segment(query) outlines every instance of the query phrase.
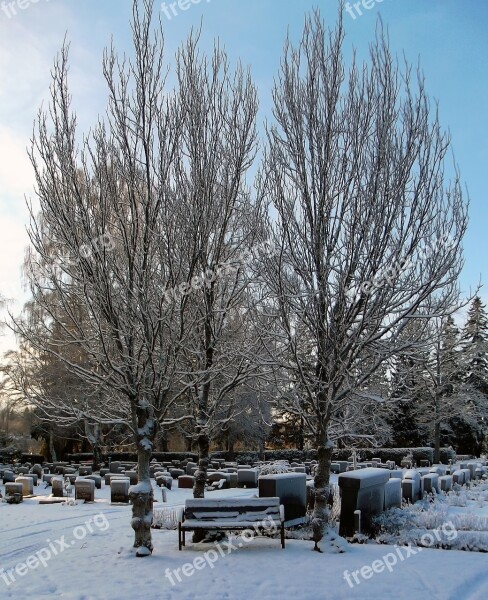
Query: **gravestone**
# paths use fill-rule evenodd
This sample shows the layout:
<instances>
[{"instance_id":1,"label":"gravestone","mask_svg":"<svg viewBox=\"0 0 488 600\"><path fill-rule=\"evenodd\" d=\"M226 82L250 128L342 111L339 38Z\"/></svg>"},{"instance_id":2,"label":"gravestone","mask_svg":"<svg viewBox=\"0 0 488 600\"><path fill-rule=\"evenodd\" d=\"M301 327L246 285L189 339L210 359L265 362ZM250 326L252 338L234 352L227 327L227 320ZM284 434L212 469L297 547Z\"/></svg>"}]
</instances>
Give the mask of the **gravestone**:
<instances>
[{"instance_id":1,"label":"gravestone","mask_svg":"<svg viewBox=\"0 0 488 600\"><path fill-rule=\"evenodd\" d=\"M100 468L99 473L101 477L105 477L106 474L110 472L108 468Z\"/></svg>"},{"instance_id":2,"label":"gravestone","mask_svg":"<svg viewBox=\"0 0 488 600\"><path fill-rule=\"evenodd\" d=\"M126 477L129 477L130 483L130 485L136 485L138 482L138 475L136 471L134 470L128 470L124 473Z\"/></svg>"},{"instance_id":3,"label":"gravestone","mask_svg":"<svg viewBox=\"0 0 488 600\"><path fill-rule=\"evenodd\" d=\"M5 491L6 499L8 503L13 503L17 504L23 501L23 484L21 483L9 482L5 484Z\"/></svg>"},{"instance_id":4,"label":"gravestone","mask_svg":"<svg viewBox=\"0 0 488 600\"><path fill-rule=\"evenodd\" d=\"M247 469L238 469L237 474L237 487L255 488L259 486L258 485L259 469L249 468Z\"/></svg>"},{"instance_id":5,"label":"gravestone","mask_svg":"<svg viewBox=\"0 0 488 600\"><path fill-rule=\"evenodd\" d=\"M187 475L192 475L197 466L197 464L193 462L189 462L186 464L185 471ZM192 471L193 469L193 473Z\"/></svg>"},{"instance_id":6,"label":"gravestone","mask_svg":"<svg viewBox=\"0 0 488 600\"><path fill-rule=\"evenodd\" d=\"M36 464L32 466L31 472L32 474L36 474L40 481L43 475L43 469L41 465L40 464Z\"/></svg>"},{"instance_id":7,"label":"gravestone","mask_svg":"<svg viewBox=\"0 0 488 600\"><path fill-rule=\"evenodd\" d=\"M170 472L171 477L174 479L178 479L179 476L185 474L185 472L183 469L175 468L171 468L169 472Z\"/></svg>"},{"instance_id":8,"label":"gravestone","mask_svg":"<svg viewBox=\"0 0 488 600\"><path fill-rule=\"evenodd\" d=\"M86 502L95 502L95 483L93 480L77 478L75 482L75 499L83 500Z\"/></svg>"},{"instance_id":9,"label":"gravestone","mask_svg":"<svg viewBox=\"0 0 488 600\"><path fill-rule=\"evenodd\" d=\"M54 476L51 481L52 487L52 495L55 497L60 497L60 498L64 497L64 481L63 477L59 476Z\"/></svg>"},{"instance_id":10,"label":"gravestone","mask_svg":"<svg viewBox=\"0 0 488 600\"><path fill-rule=\"evenodd\" d=\"M129 491L130 483L129 479L113 479L110 481L111 497L111 503L129 503Z\"/></svg>"},{"instance_id":11,"label":"gravestone","mask_svg":"<svg viewBox=\"0 0 488 600\"><path fill-rule=\"evenodd\" d=\"M38 485L38 478L37 474L33 473L30 473L24 476L29 477L33 480L33 485L34 487Z\"/></svg>"},{"instance_id":12,"label":"gravestone","mask_svg":"<svg viewBox=\"0 0 488 600\"><path fill-rule=\"evenodd\" d=\"M439 477L439 483L441 491L447 492L452 490L453 477L450 475L444 475Z\"/></svg>"},{"instance_id":13,"label":"gravestone","mask_svg":"<svg viewBox=\"0 0 488 600\"><path fill-rule=\"evenodd\" d=\"M466 469L461 469L465 476L464 481L465 484L469 484L471 480L471 472L469 468L464 468Z\"/></svg>"},{"instance_id":14,"label":"gravestone","mask_svg":"<svg viewBox=\"0 0 488 600\"><path fill-rule=\"evenodd\" d=\"M112 473L116 473L114 474L120 473L121 465L122 464L118 461L111 461L110 465L109 466L109 471Z\"/></svg>"},{"instance_id":15,"label":"gravestone","mask_svg":"<svg viewBox=\"0 0 488 600\"><path fill-rule=\"evenodd\" d=\"M431 473L426 475L422 478L423 484L423 491L427 493L431 493L435 490L436 494L440 491L439 482L439 475L436 473Z\"/></svg>"},{"instance_id":16,"label":"gravestone","mask_svg":"<svg viewBox=\"0 0 488 600\"><path fill-rule=\"evenodd\" d=\"M79 475L82 476L91 475L92 473L92 467L90 466L80 466L79 471Z\"/></svg>"},{"instance_id":17,"label":"gravestone","mask_svg":"<svg viewBox=\"0 0 488 600\"><path fill-rule=\"evenodd\" d=\"M13 471L7 470L6 469L3 473L3 483L6 484L12 482L12 483L16 481L15 480L16 476Z\"/></svg>"},{"instance_id":18,"label":"gravestone","mask_svg":"<svg viewBox=\"0 0 488 600\"><path fill-rule=\"evenodd\" d=\"M15 478L15 483L20 484L22 484L23 488L23 494L24 498L26 496L33 495L33 480L31 477L23 476L19 476Z\"/></svg>"},{"instance_id":19,"label":"gravestone","mask_svg":"<svg viewBox=\"0 0 488 600\"><path fill-rule=\"evenodd\" d=\"M354 536L354 512L360 509L363 531L370 532L372 517L383 512L385 489L385 484L390 479L388 470L376 468L366 468L359 471L353 471L340 474L338 480L341 496L341 510L339 536Z\"/></svg>"},{"instance_id":20,"label":"gravestone","mask_svg":"<svg viewBox=\"0 0 488 600\"><path fill-rule=\"evenodd\" d=\"M407 501L414 503L421 498L422 493L421 480L420 474L414 470L408 470L405 474L404 478L402 481L402 497Z\"/></svg>"},{"instance_id":21,"label":"gravestone","mask_svg":"<svg viewBox=\"0 0 488 600\"><path fill-rule=\"evenodd\" d=\"M45 482L49 487L52 483L52 479L56 476L54 474L46 473L43 476L43 482Z\"/></svg>"},{"instance_id":22,"label":"gravestone","mask_svg":"<svg viewBox=\"0 0 488 600\"><path fill-rule=\"evenodd\" d=\"M402 484L401 479L397 478L390 478L385 484L384 506L384 510L391 508L401 508L402 500Z\"/></svg>"},{"instance_id":23,"label":"gravestone","mask_svg":"<svg viewBox=\"0 0 488 600\"><path fill-rule=\"evenodd\" d=\"M297 472L260 476L258 481L259 485L259 497L280 497L280 503L284 505L285 513L285 526L292 526L300 524L304 522L306 514L307 500L307 495L306 474Z\"/></svg>"},{"instance_id":24,"label":"gravestone","mask_svg":"<svg viewBox=\"0 0 488 600\"><path fill-rule=\"evenodd\" d=\"M453 483L460 485L463 485L465 482L465 471L460 469L454 471L452 475Z\"/></svg>"},{"instance_id":25,"label":"gravestone","mask_svg":"<svg viewBox=\"0 0 488 600\"><path fill-rule=\"evenodd\" d=\"M102 479L100 475L93 474L85 476L85 479L88 479L94 481L96 489L101 489L102 485Z\"/></svg>"},{"instance_id":26,"label":"gravestone","mask_svg":"<svg viewBox=\"0 0 488 600\"><path fill-rule=\"evenodd\" d=\"M190 489L194 487L195 478L193 476L187 475L182 475L178 477L178 488L188 488Z\"/></svg>"}]
</instances>

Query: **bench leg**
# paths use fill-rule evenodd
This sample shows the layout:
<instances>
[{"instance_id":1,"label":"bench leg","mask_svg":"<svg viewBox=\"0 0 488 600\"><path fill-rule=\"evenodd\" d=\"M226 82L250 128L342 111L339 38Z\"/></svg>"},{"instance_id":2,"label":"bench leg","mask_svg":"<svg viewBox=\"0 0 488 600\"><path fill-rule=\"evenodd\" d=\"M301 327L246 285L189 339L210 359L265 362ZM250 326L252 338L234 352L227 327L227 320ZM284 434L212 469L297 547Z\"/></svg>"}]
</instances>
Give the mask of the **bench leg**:
<instances>
[{"instance_id":1,"label":"bench leg","mask_svg":"<svg viewBox=\"0 0 488 600\"><path fill-rule=\"evenodd\" d=\"M181 533L182 535L181 528L181 523L178 523L178 535L179 551L183 550L182 549L182 540Z\"/></svg>"},{"instance_id":2,"label":"bench leg","mask_svg":"<svg viewBox=\"0 0 488 600\"><path fill-rule=\"evenodd\" d=\"M284 522L282 522L281 525L281 544L283 550L285 547L285 535Z\"/></svg>"},{"instance_id":3,"label":"bench leg","mask_svg":"<svg viewBox=\"0 0 488 600\"><path fill-rule=\"evenodd\" d=\"M185 539L185 530L182 530L182 544L184 548L186 546Z\"/></svg>"}]
</instances>

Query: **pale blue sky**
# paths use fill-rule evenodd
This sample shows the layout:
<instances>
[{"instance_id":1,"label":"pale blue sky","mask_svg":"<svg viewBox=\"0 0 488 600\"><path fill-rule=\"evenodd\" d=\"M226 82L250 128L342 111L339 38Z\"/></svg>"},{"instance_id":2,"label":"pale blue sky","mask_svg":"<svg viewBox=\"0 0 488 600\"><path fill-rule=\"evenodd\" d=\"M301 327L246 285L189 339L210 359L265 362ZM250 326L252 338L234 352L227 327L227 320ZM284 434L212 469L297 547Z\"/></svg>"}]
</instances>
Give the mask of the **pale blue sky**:
<instances>
[{"instance_id":1,"label":"pale blue sky","mask_svg":"<svg viewBox=\"0 0 488 600\"><path fill-rule=\"evenodd\" d=\"M32 174L24 153L37 107L46 98L52 60L66 33L71 43L71 87L81 128L87 129L104 109L106 94L101 72L101 55L113 34L115 46L131 53L130 18L133 0L18 0L4 4L0 1L0 291L18 301L11 308L18 311L22 297L20 282L20 266L27 239L23 231L26 220L23 195L32 189ZM368 44L373 37L378 12L388 27L392 51L401 58L404 52L410 62L421 62L430 96L439 101L441 122L451 132L456 160L471 197L470 224L464 245L466 262L461 281L464 292L486 278L486 260L488 250L486 178L488 147L488 1L482 0L363 0L369 10L362 8L362 16L350 5L355 18L345 13L346 48L357 47L359 58L367 58ZM189 8L185 10L175 7L177 14L168 18L157 1L155 6L163 21L166 38L167 59L171 63L175 51L191 29L203 22L202 45L209 50L217 37L227 50L231 61L241 60L250 67L260 91L261 119L270 116L270 94L273 78L277 72L287 28L296 40L302 29L305 13L317 6L326 20L333 27L337 14L337 0L203 0L195 4L187 0ZM4 337L0 342L0 351L12 346L11 339ZM483 289L483 297L488 300L488 293Z\"/></svg>"}]
</instances>

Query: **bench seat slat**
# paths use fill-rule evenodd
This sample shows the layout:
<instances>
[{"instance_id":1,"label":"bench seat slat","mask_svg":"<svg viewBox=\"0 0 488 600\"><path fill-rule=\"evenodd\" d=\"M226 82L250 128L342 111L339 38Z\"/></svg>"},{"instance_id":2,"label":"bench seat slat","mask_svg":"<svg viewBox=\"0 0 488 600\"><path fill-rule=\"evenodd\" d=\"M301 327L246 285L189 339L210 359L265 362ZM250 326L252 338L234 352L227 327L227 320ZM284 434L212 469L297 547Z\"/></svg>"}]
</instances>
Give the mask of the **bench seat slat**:
<instances>
[{"instance_id":1,"label":"bench seat slat","mask_svg":"<svg viewBox=\"0 0 488 600\"><path fill-rule=\"evenodd\" d=\"M184 529L191 529L200 528L204 529L221 528L234 529L245 528L252 528L261 522L259 521L231 521L233 520L225 521L221 520L205 521L196 519L192 519L183 522L180 526ZM273 524L279 528L282 522L278 519L272 519ZM269 528L271 525L271 521L269 518L263 528Z\"/></svg>"}]
</instances>

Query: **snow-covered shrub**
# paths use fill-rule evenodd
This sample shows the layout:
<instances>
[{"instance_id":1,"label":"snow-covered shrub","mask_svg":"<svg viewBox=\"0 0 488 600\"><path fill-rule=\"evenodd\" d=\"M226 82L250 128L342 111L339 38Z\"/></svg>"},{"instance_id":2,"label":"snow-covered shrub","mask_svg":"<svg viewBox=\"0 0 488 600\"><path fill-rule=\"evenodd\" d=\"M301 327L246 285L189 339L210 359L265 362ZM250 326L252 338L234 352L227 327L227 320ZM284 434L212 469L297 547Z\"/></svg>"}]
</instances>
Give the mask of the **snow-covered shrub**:
<instances>
[{"instance_id":1,"label":"snow-covered shrub","mask_svg":"<svg viewBox=\"0 0 488 600\"><path fill-rule=\"evenodd\" d=\"M287 461L276 461L272 463L263 464L259 466L260 471L260 475L264 476L265 475L272 475L277 474L286 473L290 472L290 467Z\"/></svg>"},{"instance_id":2,"label":"snow-covered shrub","mask_svg":"<svg viewBox=\"0 0 488 600\"><path fill-rule=\"evenodd\" d=\"M162 508L153 508L153 518L151 527L155 529L162 529L173 530L177 529L179 520L180 520L183 507L166 507Z\"/></svg>"}]
</instances>

